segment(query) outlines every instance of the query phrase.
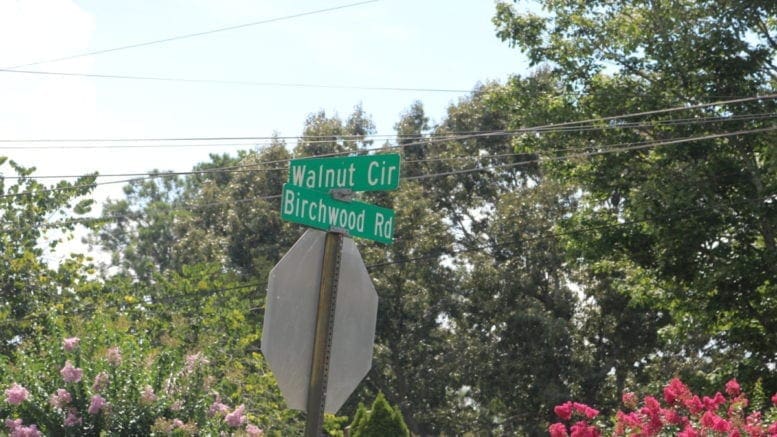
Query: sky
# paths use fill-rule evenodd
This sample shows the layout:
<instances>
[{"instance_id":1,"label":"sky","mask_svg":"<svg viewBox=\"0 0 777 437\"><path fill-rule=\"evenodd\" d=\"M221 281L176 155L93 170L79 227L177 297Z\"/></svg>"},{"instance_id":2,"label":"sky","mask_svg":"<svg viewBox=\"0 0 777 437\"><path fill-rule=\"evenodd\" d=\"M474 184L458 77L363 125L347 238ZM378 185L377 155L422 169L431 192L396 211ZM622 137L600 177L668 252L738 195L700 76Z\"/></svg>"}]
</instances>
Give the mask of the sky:
<instances>
[{"instance_id":1,"label":"sky","mask_svg":"<svg viewBox=\"0 0 777 437\"><path fill-rule=\"evenodd\" d=\"M527 63L520 53L498 39L491 21L495 4L488 0L381 0L356 4L359 0L314 0L293 2L277 0L135 0L128 2L97 0L0 0L0 70L27 64L17 70L48 72L254 82L267 86L75 77L0 71L0 154L27 166L36 166L38 175L71 175L97 171L103 174L144 172L153 169L183 171L208 158L209 153L229 153L252 147L248 144L175 147L116 148L104 146L135 145L139 143L29 142L19 140L234 137L299 136L306 116L320 110L346 118L358 103L373 117L379 135L393 134L399 115L419 99L434 123L443 119L447 107L461 98L479 82L504 80L512 74L526 74ZM52 62L42 61L262 21L270 22L161 43ZM411 88L460 90L448 92L350 89L279 85L302 84L325 86ZM98 200L120 197L120 185L104 185L94 193ZM289 16L341 7L330 11L294 17ZM118 179L100 178L99 183Z\"/></svg>"}]
</instances>

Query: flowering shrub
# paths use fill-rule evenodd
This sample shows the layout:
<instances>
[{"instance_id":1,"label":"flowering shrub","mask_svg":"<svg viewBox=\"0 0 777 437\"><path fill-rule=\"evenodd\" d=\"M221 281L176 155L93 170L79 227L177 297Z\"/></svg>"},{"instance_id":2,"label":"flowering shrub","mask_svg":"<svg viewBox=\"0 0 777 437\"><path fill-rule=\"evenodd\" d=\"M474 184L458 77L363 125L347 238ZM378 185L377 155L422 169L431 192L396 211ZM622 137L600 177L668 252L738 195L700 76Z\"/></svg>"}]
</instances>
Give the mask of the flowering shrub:
<instances>
[{"instance_id":1,"label":"flowering shrub","mask_svg":"<svg viewBox=\"0 0 777 437\"><path fill-rule=\"evenodd\" d=\"M127 354L119 345L100 350L96 355L84 353L85 344L77 337L69 337L57 348L49 348L37 355L20 353L17 365L0 368L2 378L12 378L12 382L4 381L4 398L0 405L0 435L7 433L13 437L52 435L71 436L112 434L121 435L217 435L223 433L254 436L262 435L262 430L250 422L243 405L232 407L224 403L213 387L213 379L208 374L209 360L201 353L189 354L181 364L177 364L174 355L162 353L143 355L134 350L131 344L125 344Z\"/></svg>"},{"instance_id":2,"label":"flowering shrub","mask_svg":"<svg viewBox=\"0 0 777 437\"><path fill-rule=\"evenodd\" d=\"M730 380L725 386L725 395L718 391L713 397L695 395L680 379L674 378L663 388L663 402L652 396L645 396L640 404L638 396L634 393L628 392L623 394L622 401L625 411L621 410L617 411L611 422L613 425L608 429L600 419L598 411L584 404L573 402L566 402L555 407L554 412L562 421L550 425L549 432L551 437L597 437L607 433L612 436L638 436L642 437L659 436L700 437L704 436L755 437L777 437L777 394L771 397L772 406L768 412L754 411L748 412L749 400L735 379Z\"/></svg>"}]
</instances>

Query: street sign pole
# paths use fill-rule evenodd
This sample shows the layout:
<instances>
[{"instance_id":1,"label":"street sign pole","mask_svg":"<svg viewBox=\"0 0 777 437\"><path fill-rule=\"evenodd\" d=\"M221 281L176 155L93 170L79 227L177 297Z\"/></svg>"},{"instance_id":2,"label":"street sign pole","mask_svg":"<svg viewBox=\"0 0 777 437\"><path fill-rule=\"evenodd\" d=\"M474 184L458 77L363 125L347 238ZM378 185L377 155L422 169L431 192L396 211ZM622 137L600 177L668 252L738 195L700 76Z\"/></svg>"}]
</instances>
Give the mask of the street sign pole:
<instances>
[{"instance_id":1,"label":"street sign pole","mask_svg":"<svg viewBox=\"0 0 777 437\"><path fill-rule=\"evenodd\" d=\"M315 327L313 349L308 389L306 426L305 437L318 437L322 436L323 419L326 397L326 385L328 374L334 322L335 308L343 243L343 234L338 232L327 232L325 239Z\"/></svg>"}]
</instances>

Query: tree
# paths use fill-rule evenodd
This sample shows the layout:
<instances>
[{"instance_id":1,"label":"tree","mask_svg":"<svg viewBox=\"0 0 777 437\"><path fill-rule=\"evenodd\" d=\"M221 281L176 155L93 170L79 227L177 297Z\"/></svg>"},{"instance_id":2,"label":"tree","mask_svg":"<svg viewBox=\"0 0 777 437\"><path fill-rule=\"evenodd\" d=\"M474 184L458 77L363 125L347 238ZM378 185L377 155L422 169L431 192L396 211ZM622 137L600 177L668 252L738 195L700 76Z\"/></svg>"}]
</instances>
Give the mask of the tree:
<instances>
[{"instance_id":1,"label":"tree","mask_svg":"<svg viewBox=\"0 0 777 437\"><path fill-rule=\"evenodd\" d=\"M44 256L44 250L53 250L67 239L76 226L76 221L63 218L67 215L77 216L89 211L93 201L85 197L92 190L95 179L95 175L87 175L72 182L61 181L50 188L33 179L34 168L26 168L15 162L0 156L0 165L7 164L13 172L17 174L15 183L9 183L5 177L0 176L0 216L2 220L0 227L0 336L0 357L10 355L17 345L40 328L36 320L40 313L48 311L54 303L66 304L74 298L74 286L89 273L89 266L84 256L73 256L64 261L56 268L49 266Z\"/></svg>"},{"instance_id":2,"label":"tree","mask_svg":"<svg viewBox=\"0 0 777 437\"><path fill-rule=\"evenodd\" d=\"M402 415L390 405L382 393L379 392L369 411L364 410L362 404L357 412L357 416L351 426L351 435L354 437L359 437L410 436L409 430L402 419Z\"/></svg>"},{"instance_id":3,"label":"tree","mask_svg":"<svg viewBox=\"0 0 777 437\"><path fill-rule=\"evenodd\" d=\"M520 13L508 3L498 3L495 21L498 36L526 52L534 65L547 63L572 96L579 120L614 116L599 123L583 123L579 129L546 133L541 144L520 144L537 152L576 149L593 155L550 166L555 176L581 186L580 208L566 229L580 266L590 271L609 265L604 271L632 282L642 277L642 285L619 289L630 299L627 309L648 305L659 323L669 348L649 359L663 367L671 354L671 369L692 371L693 356L705 355L721 373L737 371L747 383L754 383L758 375L768 375L764 385L773 391L777 384L766 363L773 362L777 346L765 333L774 331L775 268L777 215L772 198L777 185L773 132L763 114L774 114L775 102L771 98L698 106L692 104L756 95L773 89L777 71L774 64L777 5L772 2L744 1L725 5L714 1L692 2L634 0L622 2L540 2L548 14ZM614 153L617 145L640 146ZM594 231L575 232L579 225Z\"/></svg>"}]
</instances>

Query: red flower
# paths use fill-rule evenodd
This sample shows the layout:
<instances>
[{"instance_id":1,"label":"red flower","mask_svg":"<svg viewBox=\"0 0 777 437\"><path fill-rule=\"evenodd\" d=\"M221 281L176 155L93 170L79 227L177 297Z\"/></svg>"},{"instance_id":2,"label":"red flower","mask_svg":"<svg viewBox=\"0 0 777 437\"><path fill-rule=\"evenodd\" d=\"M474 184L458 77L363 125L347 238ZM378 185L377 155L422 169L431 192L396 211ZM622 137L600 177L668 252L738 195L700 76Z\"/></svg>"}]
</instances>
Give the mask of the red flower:
<instances>
[{"instance_id":1,"label":"red flower","mask_svg":"<svg viewBox=\"0 0 777 437\"><path fill-rule=\"evenodd\" d=\"M682 430L684 431L679 432L677 436L680 437L701 437L701 434L697 431L690 425L686 425L686 427Z\"/></svg>"},{"instance_id":2,"label":"red flower","mask_svg":"<svg viewBox=\"0 0 777 437\"><path fill-rule=\"evenodd\" d=\"M585 421L580 421L572 425L570 437L598 437L601 435L599 430L595 426L589 425Z\"/></svg>"},{"instance_id":3,"label":"red flower","mask_svg":"<svg viewBox=\"0 0 777 437\"><path fill-rule=\"evenodd\" d=\"M554 407L554 411L557 416L563 420L570 420L572 413L572 402L566 402L566 403L558 405Z\"/></svg>"},{"instance_id":4,"label":"red flower","mask_svg":"<svg viewBox=\"0 0 777 437\"><path fill-rule=\"evenodd\" d=\"M583 415L589 419L595 418L599 413L599 411L585 404L576 402L572 404L574 410Z\"/></svg>"},{"instance_id":5,"label":"red flower","mask_svg":"<svg viewBox=\"0 0 777 437\"><path fill-rule=\"evenodd\" d=\"M622 401L624 405L625 406L630 409L636 409L636 408L638 404L638 399L636 394L632 392L627 392L622 394Z\"/></svg>"},{"instance_id":6,"label":"red flower","mask_svg":"<svg viewBox=\"0 0 777 437\"><path fill-rule=\"evenodd\" d=\"M667 385L663 390L664 396L665 401L669 404L674 404L676 400L685 400L691 396L691 391L681 380L677 378L673 378Z\"/></svg>"},{"instance_id":7,"label":"red flower","mask_svg":"<svg viewBox=\"0 0 777 437\"><path fill-rule=\"evenodd\" d=\"M684 404L691 414L698 414L704 409L704 405L701 400L696 394L694 396L684 401Z\"/></svg>"},{"instance_id":8,"label":"red flower","mask_svg":"<svg viewBox=\"0 0 777 437\"><path fill-rule=\"evenodd\" d=\"M736 380L735 378L727 382L725 386L725 390L728 395L732 397L736 397L737 396L741 393L741 389L740 385Z\"/></svg>"},{"instance_id":9,"label":"red flower","mask_svg":"<svg viewBox=\"0 0 777 437\"><path fill-rule=\"evenodd\" d=\"M565 425L562 423L555 423L550 425L549 429L550 437L568 437L568 434Z\"/></svg>"},{"instance_id":10,"label":"red flower","mask_svg":"<svg viewBox=\"0 0 777 437\"><path fill-rule=\"evenodd\" d=\"M771 398L771 400L773 404L773 405L777 406L777 393L775 393Z\"/></svg>"}]
</instances>

